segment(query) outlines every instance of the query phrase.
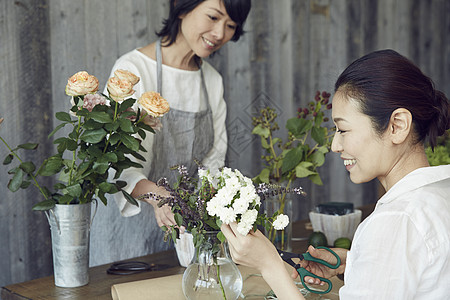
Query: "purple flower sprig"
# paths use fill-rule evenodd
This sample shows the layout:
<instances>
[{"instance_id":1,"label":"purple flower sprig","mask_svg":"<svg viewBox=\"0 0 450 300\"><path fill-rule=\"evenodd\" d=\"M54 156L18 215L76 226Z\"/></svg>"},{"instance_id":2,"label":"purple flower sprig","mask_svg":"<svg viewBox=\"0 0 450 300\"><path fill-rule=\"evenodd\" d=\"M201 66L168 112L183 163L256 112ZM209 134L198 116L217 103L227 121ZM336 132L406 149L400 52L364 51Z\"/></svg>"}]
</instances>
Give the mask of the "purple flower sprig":
<instances>
[{"instance_id":1,"label":"purple flower sprig","mask_svg":"<svg viewBox=\"0 0 450 300\"><path fill-rule=\"evenodd\" d=\"M301 187L288 188L278 185L274 184L260 183L256 189L257 194L260 196L261 200L262 201L269 197L271 197L282 194L286 194L291 193L299 195L306 196L307 194L303 190Z\"/></svg>"}]
</instances>

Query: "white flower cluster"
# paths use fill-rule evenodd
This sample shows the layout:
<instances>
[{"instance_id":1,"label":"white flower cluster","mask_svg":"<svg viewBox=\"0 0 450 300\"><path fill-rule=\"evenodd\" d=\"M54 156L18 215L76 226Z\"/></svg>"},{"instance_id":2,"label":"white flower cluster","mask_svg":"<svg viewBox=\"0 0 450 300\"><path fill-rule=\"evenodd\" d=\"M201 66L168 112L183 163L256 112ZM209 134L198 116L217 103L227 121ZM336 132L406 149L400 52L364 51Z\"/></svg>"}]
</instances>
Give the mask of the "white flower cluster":
<instances>
[{"instance_id":1,"label":"white flower cluster","mask_svg":"<svg viewBox=\"0 0 450 300\"><path fill-rule=\"evenodd\" d=\"M283 229L287 226L289 222L289 218L287 215L281 214L276 217L277 218L273 221L273 225L274 229L278 230L282 230Z\"/></svg>"},{"instance_id":2,"label":"white flower cluster","mask_svg":"<svg viewBox=\"0 0 450 300\"><path fill-rule=\"evenodd\" d=\"M251 179L242 175L240 171L227 168L223 168L221 172L212 173L208 170L199 170L199 176L200 180L208 180L218 191L211 200L206 203L206 210L210 216L217 216L223 223L228 224L232 222L238 222L237 228L240 234L245 235L252 229L257 219L259 206L261 202L260 198ZM287 224L285 218L281 218L277 223L278 228L283 229Z\"/></svg>"}]
</instances>

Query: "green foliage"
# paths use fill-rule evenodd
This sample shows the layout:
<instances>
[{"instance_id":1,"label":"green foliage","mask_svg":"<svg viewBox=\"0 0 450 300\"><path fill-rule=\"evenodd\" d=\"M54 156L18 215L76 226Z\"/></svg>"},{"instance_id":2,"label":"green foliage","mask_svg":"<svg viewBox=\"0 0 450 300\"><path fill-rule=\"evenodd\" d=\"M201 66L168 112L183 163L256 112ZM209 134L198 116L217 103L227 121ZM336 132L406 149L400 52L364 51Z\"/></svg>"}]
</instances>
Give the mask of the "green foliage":
<instances>
[{"instance_id":1,"label":"green foliage","mask_svg":"<svg viewBox=\"0 0 450 300\"><path fill-rule=\"evenodd\" d=\"M274 183L280 184L286 182L288 186L296 178L308 178L314 183L319 185L323 184L317 169L325 163L325 156L330 150L333 130L324 125L329 120L325 116L325 111L331 109L329 102L330 93L324 92L320 93L318 90L315 97L315 101L309 103L308 108L299 108L297 117L287 120L286 125L288 132L287 140L284 143L281 138L275 137L275 132L280 129L276 121L277 116L276 111L272 108L268 107L261 109L259 117L253 117L253 122L254 128L252 133L260 136L261 140L261 145L265 152L262 158L264 162L264 167L259 174L254 178L255 182Z\"/></svg>"},{"instance_id":2,"label":"green foliage","mask_svg":"<svg viewBox=\"0 0 450 300\"><path fill-rule=\"evenodd\" d=\"M450 164L450 128L444 135L438 138L437 144L433 151L430 146L426 147L425 149L428 160L431 166L434 166Z\"/></svg>"},{"instance_id":3,"label":"green foliage","mask_svg":"<svg viewBox=\"0 0 450 300\"><path fill-rule=\"evenodd\" d=\"M114 180L118 178L122 171L131 167L143 167L131 161L126 155L130 154L140 159L145 160L137 151L145 151L141 145L141 141L137 136L144 138L147 130L154 133L153 129L142 122L143 118L139 113L128 109L135 103L136 99L128 99L120 103L104 95L111 105L97 105L90 111L83 107L84 96L74 96L74 106L70 109L75 118L66 112L56 112L56 117L61 123L49 134L49 138L61 129L67 126L71 126L72 130L68 135L54 140L56 146L57 153L45 159L38 169L31 161L22 161L19 155L19 150L32 151L38 149L38 144L28 143L20 145L13 149L0 137L4 144L10 151L3 161L3 165L9 165L16 160L18 165L10 169L8 173L12 175L7 187L13 192L27 188L32 184L38 188L45 200L33 206L33 210L49 210L56 204L64 204L87 203L98 197L106 206L107 202L105 194L112 194L121 191L130 203L137 206L137 201L122 189L125 185L123 181L112 182L108 180L109 171L115 170ZM39 176L51 176L59 174L59 182L52 187L53 193L46 187L41 186L37 180Z\"/></svg>"}]
</instances>

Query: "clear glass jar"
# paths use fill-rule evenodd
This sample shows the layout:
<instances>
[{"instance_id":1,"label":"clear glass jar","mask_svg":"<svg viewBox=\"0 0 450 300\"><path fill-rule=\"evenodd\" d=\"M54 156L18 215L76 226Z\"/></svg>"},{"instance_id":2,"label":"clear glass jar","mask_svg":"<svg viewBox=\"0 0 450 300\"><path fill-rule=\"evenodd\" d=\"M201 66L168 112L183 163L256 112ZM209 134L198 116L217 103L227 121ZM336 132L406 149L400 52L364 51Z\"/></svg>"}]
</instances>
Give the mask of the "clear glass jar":
<instances>
[{"instance_id":1,"label":"clear glass jar","mask_svg":"<svg viewBox=\"0 0 450 300\"><path fill-rule=\"evenodd\" d=\"M289 224L282 230L275 230L272 225L268 228L264 228L264 233L269 240L273 243L276 248L288 252L292 251L292 229L293 207L293 202L291 198L285 194L281 194L276 196L270 197L264 200L263 207L264 207L264 211L267 216L271 216L277 213L286 214L289 218Z\"/></svg>"},{"instance_id":2,"label":"clear glass jar","mask_svg":"<svg viewBox=\"0 0 450 300\"><path fill-rule=\"evenodd\" d=\"M242 291L243 283L242 275L234 262L233 262L229 253L227 242L221 243L217 236L218 231L212 231L207 233L203 244L198 247L192 261L183 274L182 285L183 292L186 298L190 300L198 300L202 299L209 300L217 299L236 300L240 295Z\"/></svg>"}]
</instances>

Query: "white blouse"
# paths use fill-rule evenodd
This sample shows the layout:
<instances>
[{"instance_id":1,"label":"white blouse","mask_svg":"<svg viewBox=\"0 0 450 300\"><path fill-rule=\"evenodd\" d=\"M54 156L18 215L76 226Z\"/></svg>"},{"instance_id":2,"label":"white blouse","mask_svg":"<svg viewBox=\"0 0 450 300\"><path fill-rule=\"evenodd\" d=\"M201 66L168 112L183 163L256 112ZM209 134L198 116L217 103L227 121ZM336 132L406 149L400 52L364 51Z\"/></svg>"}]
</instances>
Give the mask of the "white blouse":
<instances>
[{"instance_id":1,"label":"white blouse","mask_svg":"<svg viewBox=\"0 0 450 300\"><path fill-rule=\"evenodd\" d=\"M340 290L340 299L344 300L353 299L393 299L397 300L406 299L450 299L450 165L428 167L415 170L396 183L378 202L374 212L357 228L351 249L348 253L345 275L345 284Z\"/></svg>"}]
</instances>

